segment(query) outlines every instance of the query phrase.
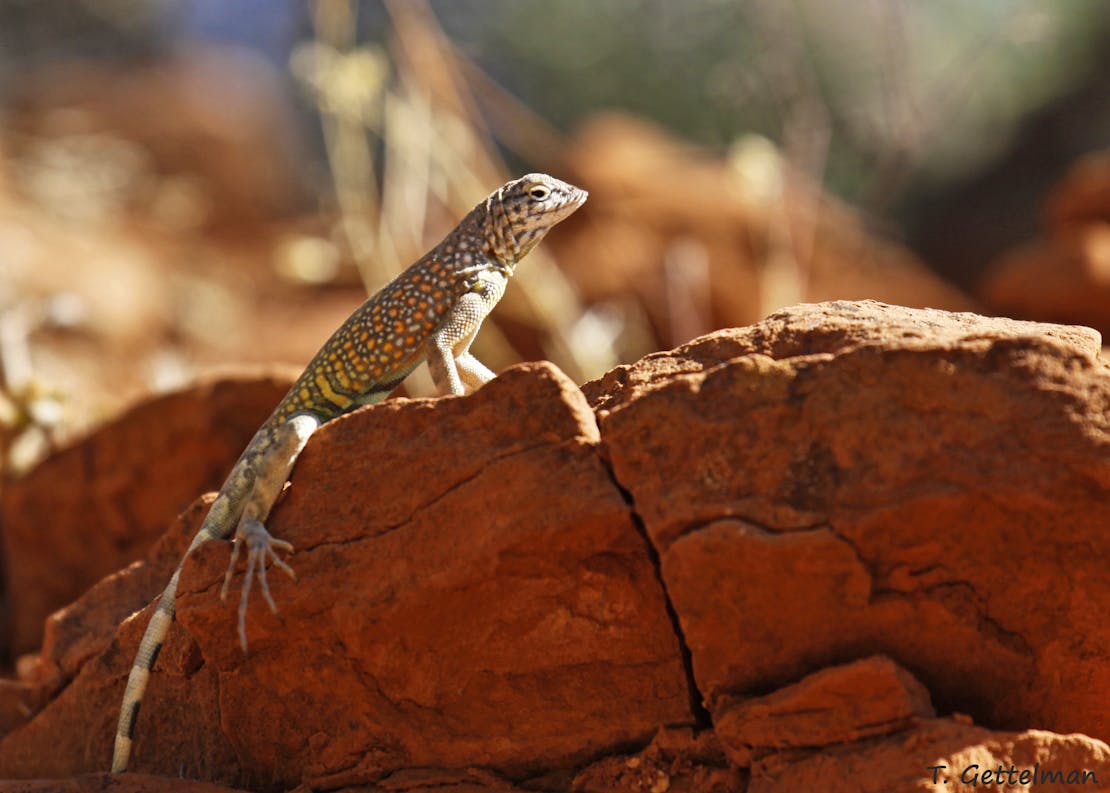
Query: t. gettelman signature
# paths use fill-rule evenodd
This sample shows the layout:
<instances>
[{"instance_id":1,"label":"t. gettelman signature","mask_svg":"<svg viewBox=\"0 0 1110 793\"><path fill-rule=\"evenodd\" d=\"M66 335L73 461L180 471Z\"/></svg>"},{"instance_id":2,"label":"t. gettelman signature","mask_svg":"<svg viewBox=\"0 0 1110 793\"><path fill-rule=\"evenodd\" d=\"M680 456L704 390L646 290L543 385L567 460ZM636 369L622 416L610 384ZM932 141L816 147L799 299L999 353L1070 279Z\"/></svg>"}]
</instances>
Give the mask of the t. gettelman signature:
<instances>
[{"instance_id":1,"label":"t. gettelman signature","mask_svg":"<svg viewBox=\"0 0 1110 793\"><path fill-rule=\"evenodd\" d=\"M1097 784L1098 780L1094 771L1075 769L1042 769L1038 762L1031 768L1018 768L1011 764L1008 768L1000 764L995 768L983 768L978 764L971 764L960 770L958 775L959 781L971 787L1001 785L1016 785L1059 784L1076 785ZM942 783L948 784L948 776L941 772L947 769L947 765L926 766L932 773L932 784Z\"/></svg>"}]
</instances>

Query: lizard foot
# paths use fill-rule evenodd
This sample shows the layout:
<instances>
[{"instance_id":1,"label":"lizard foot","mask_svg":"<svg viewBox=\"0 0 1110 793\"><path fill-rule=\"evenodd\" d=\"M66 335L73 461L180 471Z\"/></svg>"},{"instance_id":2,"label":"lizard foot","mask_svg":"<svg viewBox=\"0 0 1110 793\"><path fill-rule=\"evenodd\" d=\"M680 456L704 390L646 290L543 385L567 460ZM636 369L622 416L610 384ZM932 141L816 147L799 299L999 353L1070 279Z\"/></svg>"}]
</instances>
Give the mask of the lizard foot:
<instances>
[{"instance_id":1,"label":"lizard foot","mask_svg":"<svg viewBox=\"0 0 1110 793\"><path fill-rule=\"evenodd\" d=\"M247 546L247 565L245 578L242 588L238 616L238 633L243 652L247 652L246 617L249 595L253 580L257 578L261 592L271 611L276 614L278 610L268 587L266 565L268 561L295 580L296 576L292 568L277 554L277 550L290 552L294 549L290 543L271 536L261 521L256 518L243 517L237 530L231 556L220 594L221 600L226 598L242 546Z\"/></svg>"}]
</instances>

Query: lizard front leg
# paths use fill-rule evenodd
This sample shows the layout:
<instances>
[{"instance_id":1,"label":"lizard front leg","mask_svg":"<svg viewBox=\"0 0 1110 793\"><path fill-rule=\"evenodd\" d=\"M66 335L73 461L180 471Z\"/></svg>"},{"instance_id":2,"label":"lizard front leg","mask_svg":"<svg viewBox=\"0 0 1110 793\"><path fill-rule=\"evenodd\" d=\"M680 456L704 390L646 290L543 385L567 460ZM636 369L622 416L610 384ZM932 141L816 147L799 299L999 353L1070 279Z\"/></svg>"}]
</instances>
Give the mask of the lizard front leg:
<instances>
[{"instance_id":1,"label":"lizard front leg","mask_svg":"<svg viewBox=\"0 0 1110 793\"><path fill-rule=\"evenodd\" d=\"M461 395L466 393L466 387L474 391L497 376L468 351L482 323L505 287L501 284L462 295L439 328L430 335L426 344L429 368L433 380L441 394Z\"/></svg>"},{"instance_id":2,"label":"lizard front leg","mask_svg":"<svg viewBox=\"0 0 1110 793\"><path fill-rule=\"evenodd\" d=\"M258 580L260 590L272 612L277 613L277 608L270 591L266 576L266 562L272 563L291 577L295 578L294 570L278 555L277 550L288 552L294 548L290 543L272 537L265 527L264 523L287 480L295 462L311 435L321 423L318 418L308 414L296 414L275 428L269 440L248 463L249 474L254 479L236 529L232 553L221 590L221 598L226 598L241 549L245 546L247 551L246 575L242 586L238 616L238 633L243 651L247 651L246 616L250 590L254 580Z\"/></svg>"}]
</instances>

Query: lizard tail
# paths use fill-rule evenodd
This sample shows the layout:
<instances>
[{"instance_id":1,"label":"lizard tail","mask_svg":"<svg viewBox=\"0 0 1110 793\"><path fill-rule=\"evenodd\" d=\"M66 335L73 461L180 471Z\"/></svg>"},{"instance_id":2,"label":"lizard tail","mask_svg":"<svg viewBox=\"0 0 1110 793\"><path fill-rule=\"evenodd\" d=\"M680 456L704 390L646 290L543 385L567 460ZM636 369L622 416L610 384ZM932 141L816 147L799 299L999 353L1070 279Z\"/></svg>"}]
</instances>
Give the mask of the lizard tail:
<instances>
[{"instance_id":1,"label":"lizard tail","mask_svg":"<svg viewBox=\"0 0 1110 793\"><path fill-rule=\"evenodd\" d=\"M127 770L135 724L152 669L174 619L176 594L181 568L180 564L159 599L158 605L147 626L129 674L125 692L123 696L113 751L111 771L116 774Z\"/></svg>"},{"instance_id":2,"label":"lizard tail","mask_svg":"<svg viewBox=\"0 0 1110 793\"><path fill-rule=\"evenodd\" d=\"M221 496L215 503L191 542L159 599L158 605L145 630L129 674L122 702L114 744L111 771L117 773L127 771L135 724L152 669L160 652L176 613L176 595L180 576L186 560L196 547L207 540L223 538L227 535L218 528L229 523L225 514L226 502Z\"/></svg>"}]
</instances>

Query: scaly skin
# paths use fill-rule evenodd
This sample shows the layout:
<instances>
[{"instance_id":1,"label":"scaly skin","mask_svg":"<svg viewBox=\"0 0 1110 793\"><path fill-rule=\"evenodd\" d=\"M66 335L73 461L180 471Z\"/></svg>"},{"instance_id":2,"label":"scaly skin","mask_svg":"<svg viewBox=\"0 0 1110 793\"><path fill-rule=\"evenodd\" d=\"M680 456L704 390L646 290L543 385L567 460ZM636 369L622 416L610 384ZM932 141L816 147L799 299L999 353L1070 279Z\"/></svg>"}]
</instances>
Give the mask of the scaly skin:
<instances>
[{"instance_id":1,"label":"scaly skin","mask_svg":"<svg viewBox=\"0 0 1110 793\"><path fill-rule=\"evenodd\" d=\"M266 580L267 561L292 576L293 571L276 552L292 550L291 544L271 537L263 524L310 435L322 424L353 409L382 400L425 358L440 393L461 395L496 376L468 351L482 322L502 296L517 263L556 225L584 203L587 193L545 174L531 174L507 183L474 208L443 241L360 306L325 343L240 456L167 585L139 645L123 698L112 760L113 773L127 770L135 723L151 671L174 618L177 584L186 559L201 542L227 538L234 533L235 545L220 596L225 596L242 547L247 548L247 569L238 612L240 642L246 652L245 620L250 589L255 579L270 609L277 611Z\"/></svg>"}]
</instances>

